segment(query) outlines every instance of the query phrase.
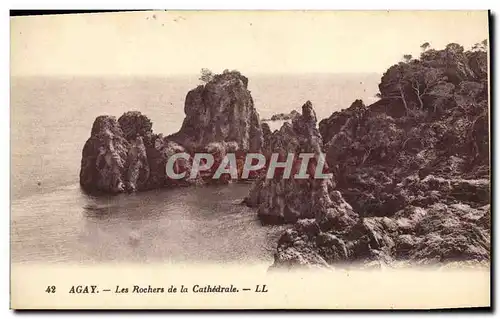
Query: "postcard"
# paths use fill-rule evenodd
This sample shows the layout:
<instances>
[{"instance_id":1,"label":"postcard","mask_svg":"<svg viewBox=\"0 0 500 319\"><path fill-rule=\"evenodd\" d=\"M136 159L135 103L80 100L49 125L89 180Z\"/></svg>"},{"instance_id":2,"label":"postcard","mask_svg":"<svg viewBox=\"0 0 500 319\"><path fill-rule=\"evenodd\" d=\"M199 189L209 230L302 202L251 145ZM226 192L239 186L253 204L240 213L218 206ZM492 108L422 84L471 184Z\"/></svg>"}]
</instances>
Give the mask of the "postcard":
<instances>
[{"instance_id":1,"label":"postcard","mask_svg":"<svg viewBox=\"0 0 500 319\"><path fill-rule=\"evenodd\" d=\"M11 309L435 309L490 307L491 205L490 185L489 12L483 11L154 11L15 16L10 18L11 52L10 99L11 131Z\"/></svg>"}]
</instances>

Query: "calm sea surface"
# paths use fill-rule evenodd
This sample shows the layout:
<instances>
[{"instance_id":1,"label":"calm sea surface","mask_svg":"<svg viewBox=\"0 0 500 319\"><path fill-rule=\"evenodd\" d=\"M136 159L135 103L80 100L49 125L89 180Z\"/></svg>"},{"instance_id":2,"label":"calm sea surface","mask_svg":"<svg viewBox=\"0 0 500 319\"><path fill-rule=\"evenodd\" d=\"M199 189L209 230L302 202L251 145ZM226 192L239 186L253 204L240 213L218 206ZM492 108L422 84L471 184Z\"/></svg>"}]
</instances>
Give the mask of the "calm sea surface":
<instances>
[{"instance_id":1,"label":"calm sea surface","mask_svg":"<svg viewBox=\"0 0 500 319\"><path fill-rule=\"evenodd\" d=\"M12 78L11 83L11 253L13 262L141 262L220 262L271 263L277 238L285 226L275 227L261 227L254 211L238 204L248 192L250 185L236 184L224 186L183 188L97 198L81 193L78 183L82 147L89 136L94 117L105 114L119 116L126 111L137 109L152 119L154 131L169 134L178 131L184 117L184 100L188 91L199 84L197 75L190 77L148 78L50 78L46 77ZM249 77L249 88L261 118L267 118L276 113L298 110L306 100L311 100L319 119L327 117L333 112L348 107L356 98L362 98L366 104L372 103L380 76L375 74L352 74L354 75L262 76ZM272 123L272 129L278 129L282 122Z\"/></svg>"}]
</instances>

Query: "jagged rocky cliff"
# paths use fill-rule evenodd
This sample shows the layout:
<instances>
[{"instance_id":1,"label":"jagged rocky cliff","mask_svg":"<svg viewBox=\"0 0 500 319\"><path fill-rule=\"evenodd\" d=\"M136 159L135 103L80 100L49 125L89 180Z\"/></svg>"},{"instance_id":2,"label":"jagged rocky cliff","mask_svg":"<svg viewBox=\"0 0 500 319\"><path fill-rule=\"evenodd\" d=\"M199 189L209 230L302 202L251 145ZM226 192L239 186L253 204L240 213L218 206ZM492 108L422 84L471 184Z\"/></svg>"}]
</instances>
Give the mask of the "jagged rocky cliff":
<instances>
[{"instance_id":1,"label":"jagged rocky cliff","mask_svg":"<svg viewBox=\"0 0 500 319\"><path fill-rule=\"evenodd\" d=\"M210 172L191 178L189 173L193 162L188 160L178 159L174 168L177 173L184 171L188 172L187 177L179 180L171 179L166 175L166 163L173 154L183 152L191 154L197 150L212 153L218 162L228 152L260 152L263 141L263 135L258 115L253 105L253 100L247 88L248 80L238 72L234 71L217 75L205 85L201 85L187 94L185 106L186 117L179 132L167 137L153 132L151 120L139 112L126 112L118 120L113 116L98 116L94 122L90 137L85 144L82 153L80 183L83 189L90 192L118 193L129 191L136 191L173 186L197 184L210 181ZM230 178L224 175L217 182L227 183Z\"/></svg>"},{"instance_id":2,"label":"jagged rocky cliff","mask_svg":"<svg viewBox=\"0 0 500 319\"><path fill-rule=\"evenodd\" d=\"M80 183L83 189L90 192L117 193L144 190L181 184L199 183L198 179L170 180L166 177L165 166L168 159L172 154L185 151L183 147L166 139L160 134L154 134L152 130L152 123L147 117L139 112L126 112L117 121L115 116L98 116L94 122L90 137L83 148L80 175ZM189 168L191 163L184 161L181 165Z\"/></svg>"},{"instance_id":3,"label":"jagged rocky cliff","mask_svg":"<svg viewBox=\"0 0 500 319\"><path fill-rule=\"evenodd\" d=\"M264 148L264 154L279 153L281 162L285 161L287 155L292 153L297 156L302 153L312 153L316 156L311 159L307 168L308 178L300 179L292 177L300 170L301 162L296 156L291 173L291 177L286 179L280 174L275 174L272 178L262 175L254 184L248 195L243 202L251 207L256 207L258 216L263 224L271 224L292 223L304 218L317 218L323 221L330 220L343 221L337 220L338 215L337 210L338 206L344 204L343 199L334 189L334 183L332 179L318 179L314 178L317 166L321 164L319 156L321 152L322 140L317 127L317 120L311 102L307 101L302 107L302 113L293 119L292 124L286 123L278 130L272 133L266 133ZM321 171L327 174L328 168L325 162L325 168Z\"/></svg>"},{"instance_id":4,"label":"jagged rocky cliff","mask_svg":"<svg viewBox=\"0 0 500 319\"><path fill-rule=\"evenodd\" d=\"M262 146L263 138L258 114L254 106L252 97L248 88L248 79L236 71L215 75L211 81L192 90L187 94L184 109L186 116L179 131L168 138L184 146L190 150L203 150L209 144L213 142L235 142L240 150L250 152L259 152Z\"/></svg>"},{"instance_id":5,"label":"jagged rocky cliff","mask_svg":"<svg viewBox=\"0 0 500 319\"><path fill-rule=\"evenodd\" d=\"M398 261L417 263L445 263L457 261L488 262L490 257L490 202L487 57L485 50L464 51L458 44L450 44L443 50L426 50L419 59L411 59L393 66L383 75L380 85L380 100L368 107L359 99L347 109L334 114L318 123L330 171L334 174L335 190L329 192L337 197L334 214L336 221L326 222L323 214L306 214L280 237L273 267L289 267L294 266L317 267L357 263L387 263Z\"/></svg>"}]
</instances>

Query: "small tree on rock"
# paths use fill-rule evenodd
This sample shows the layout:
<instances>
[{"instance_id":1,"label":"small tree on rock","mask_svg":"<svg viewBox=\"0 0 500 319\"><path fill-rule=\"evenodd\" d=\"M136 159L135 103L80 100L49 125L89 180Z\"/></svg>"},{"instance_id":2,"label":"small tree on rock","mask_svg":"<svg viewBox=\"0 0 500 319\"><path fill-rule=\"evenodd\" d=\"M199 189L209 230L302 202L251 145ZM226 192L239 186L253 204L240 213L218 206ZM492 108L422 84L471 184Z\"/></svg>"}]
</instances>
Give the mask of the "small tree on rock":
<instances>
[{"instance_id":1,"label":"small tree on rock","mask_svg":"<svg viewBox=\"0 0 500 319\"><path fill-rule=\"evenodd\" d=\"M430 43L428 42L424 42L426 43L423 43L420 47L424 53L430 46Z\"/></svg>"},{"instance_id":2,"label":"small tree on rock","mask_svg":"<svg viewBox=\"0 0 500 319\"><path fill-rule=\"evenodd\" d=\"M484 39L484 40L478 43L474 44L474 46L472 48L473 51L481 51L486 52L488 48L488 43L487 39Z\"/></svg>"},{"instance_id":3,"label":"small tree on rock","mask_svg":"<svg viewBox=\"0 0 500 319\"><path fill-rule=\"evenodd\" d=\"M214 77L214 74L210 69L206 68L202 68L201 70L201 74L199 80L200 80L206 83L210 82Z\"/></svg>"}]
</instances>

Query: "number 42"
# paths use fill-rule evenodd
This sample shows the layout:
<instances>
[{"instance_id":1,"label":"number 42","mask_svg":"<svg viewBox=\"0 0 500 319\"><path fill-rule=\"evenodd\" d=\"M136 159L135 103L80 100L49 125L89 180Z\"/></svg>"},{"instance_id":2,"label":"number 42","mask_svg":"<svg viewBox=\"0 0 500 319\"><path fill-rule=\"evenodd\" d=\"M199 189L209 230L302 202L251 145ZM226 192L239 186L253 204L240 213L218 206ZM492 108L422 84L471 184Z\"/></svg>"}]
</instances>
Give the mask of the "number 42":
<instances>
[{"instance_id":1,"label":"number 42","mask_svg":"<svg viewBox=\"0 0 500 319\"><path fill-rule=\"evenodd\" d=\"M56 287L54 286L48 286L46 290L44 291L47 293L55 293L56 291Z\"/></svg>"}]
</instances>

